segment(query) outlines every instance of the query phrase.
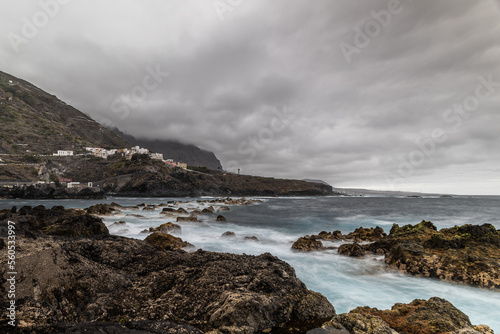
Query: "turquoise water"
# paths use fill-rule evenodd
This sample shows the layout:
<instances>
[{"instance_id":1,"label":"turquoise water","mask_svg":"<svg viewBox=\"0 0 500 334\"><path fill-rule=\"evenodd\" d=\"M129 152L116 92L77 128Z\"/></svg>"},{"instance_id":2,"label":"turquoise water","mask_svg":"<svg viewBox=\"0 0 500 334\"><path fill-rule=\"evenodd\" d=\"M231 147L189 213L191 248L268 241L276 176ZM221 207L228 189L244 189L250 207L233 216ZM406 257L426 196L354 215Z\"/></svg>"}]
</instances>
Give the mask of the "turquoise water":
<instances>
[{"instance_id":1,"label":"turquoise water","mask_svg":"<svg viewBox=\"0 0 500 334\"><path fill-rule=\"evenodd\" d=\"M328 298L339 313L346 312L355 307L365 305L382 309L390 308L394 303L401 302L407 303L416 298L426 299L435 296L447 299L469 316L473 324L486 324L500 333L500 320L497 313L500 308L500 293L431 279L411 277L388 269L380 256L367 256L358 260L340 256L334 251L302 254L291 251L290 246L298 237L308 234L316 234L323 230L329 231L338 230L347 233L361 226L366 227L381 226L387 233L393 224L415 224L424 219L433 221L438 228L446 227L468 223L475 224L491 223L500 229L500 197L406 198L382 197L323 197L319 198L264 198L261 204L247 206L231 207L231 211L221 213L227 218L227 222L215 222L216 215L201 216L201 223L182 223L182 238L199 248L213 251L243 254L258 254L269 252L291 264L295 269L298 277L305 282L309 289L320 292ZM120 216L103 218L111 233L141 239L148 236L140 231L170 221L159 215L159 211L152 212L131 210L123 212ZM146 202L151 204L165 202L173 199L119 198L111 198L101 201L68 200L58 201L0 201L0 207L43 204L49 207L55 205L83 208L98 202L116 202L123 205L133 205ZM226 231L236 232L237 239L224 239L219 237ZM112 223L121 220L128 222L125 227L110 227ZM193 209L199 205L193 202L182 206ZM256 236L260 241L244 240L248 236ZM131 217L125 214L141 214L144 218ZM190 199L177 199L185 202Z\"/></svg>"}]
</instances>

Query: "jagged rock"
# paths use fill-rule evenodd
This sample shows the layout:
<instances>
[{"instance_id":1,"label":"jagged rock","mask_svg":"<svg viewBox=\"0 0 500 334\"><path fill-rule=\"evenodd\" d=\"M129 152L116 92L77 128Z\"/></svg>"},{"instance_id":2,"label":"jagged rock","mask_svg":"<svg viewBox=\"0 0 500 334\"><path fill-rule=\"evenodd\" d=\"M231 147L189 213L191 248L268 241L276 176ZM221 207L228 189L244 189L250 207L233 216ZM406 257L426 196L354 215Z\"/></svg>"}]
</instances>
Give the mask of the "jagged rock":
<instances>
[{"instance_id":1,"label":"jagged rock","mask_svg":"<svg viewBox=\"0 0 500 334\"><path fill-rule=\"evenodd\" d=\"M86 209L87 213L91 214L100 215L111 215L117 210L107 204L95 204Z\"/></svg>"},{"instance_id":2,"label":"jagged rock","mask_svg":"<svg viewBox=\"0 0 500 334\"><path fill-rule=\"evenodd\" d=\"M168 222L161 225L157 227L151 227L149 230L149 232L153 232L170 233L176 233L180 234L182 230L180 225L172 223L173 222Z\"/></svg>"},{"instance_id":3,"label":"jagged rock","mask_svg":"<svg viewBox=\"0 0 500 334\"><path fill-rule=\"evenodd\" d=\"M145 206L142 211L154 211L157 209L153 206Z\"/></svg>"},{"instance_id":4,"label":"jagged rock","mask_svg":"<svg viewBox=\"0 0 500 334\"><path fill-rule=\"evenodd\" d=\"M209 208L205 208L200 212L203 214L210 214L214 213L214 211L213 207L207 207Z\"/></svg>"},{"instance_id":5,"label":"jagged rock","mask_svg":"<svg viewBox=\"0 0 500 334\"><path fill-rule=\"evenodd\" d=\"M321 241L311 238L301 237L292 245L292 249L294 249L300 251L312 251L321 250L323 247Z\"/></svg>"},{"instance_id":6,"label":"jagged rock","mask_svg":"<svg viewBox=\"0 0 500 334\"><path fill-rule=\"evenodd\" d=\"M151 244L157 248L163 250L174 250L181 249L189 247L194 247L194 246L178 237L176 237L167 233L155 232L147 237L146 237L145 241Z\"/></svg>"},{"instance_id":7,"label":"jagged rock","mask_svg":"<svg viewBox=\"0 0 500 334\"><path fill-rule=\"evenodd\" d=\"M167 251L159 249L144 241L115 236L100 235L76 239L64 236L47 236L41 231L60 217L83 216L95 219L102 224L100 218L91 216L80 210L65 210L57 207L49 217L46 208L24 208L25 215L14 214L8 219L16 222L17 233L29 231L39 236L36 240L20 238L17 268L19 279L16 286L16 317L23 320L18 323L18 330L28 333L58 333L72 326L77 330L79 325L88 332L104 323L122 324L132 330L132 323L149 319L153 327L135 327L142 330L166 330L162 324L166 321L194 326L206 332L214 330L227 333L256 333L271 328L286 327L290 324L306 324L303 333L315 326L307 325L335 315L334 309L324 296L310 291L296 276L292 267L270 254L255 256L198 251L190 253L179 250ZM0 240L5 240L6 220L0 223ZM10 332L10 327L4 321L0 325L0 332ZM19 222L23 217L32 218L37 223Z\"/></svg>"},{"instance_id":8,"label":"jagged rock","mask_svg":"<svg viewBox=\"0 0 500 334\"><path fill-rule=\"evenodd\" d=\"M198 222L198 221L197 217L190 216L188 217L177 217L177 222Z\"/></svg>"},{"instance_id":9,"label":"jagged rock","mask_svg":"<svg viewBox=\"0 0 500 334\"><path fill-rule=\"evenodd\" d=\"M375 241L379 240L385 236L386 236L386 234L382 228L378 226L374 228L365 228L361 227L357 228L354 232L349 233L345 238L347 239L351 239L357 242L362 241Z\"/></svg>"},{"instance_id":10,"label":"jagged rock","mask_svg":"<svg viewBox=\"0 0 500 334\"><path fill-rule=\"evenodd\" d=\"M236 234L234 232L230 231L228 231L224 232L221 236L221 238L236 238Z\"/></svg>"},{"instance_id":11,"label":"jagged rock","mask_svg":"<svg viewBox=\"0 0 500 334\"><path fill-rule=\"evenodd\" d=\"M188 214L188 212L183 208L179 208L173 212L176 212L174 213L184 214Z\"/></svg>"},{"instance_id":12,"label":"jagged rock","mask_svg":"<svg viewBox=\"0 0 500 334\"><path fill-rule=\"evenodd\" d=\"M216 219L216 221L222 222L226 222L226 218L222 215L218 215Z\"/></svg>"},{"instance_id":13,"label":"jagged rock","mask_svg":"<svg viewBox=\"0 0 500 334\"><path fill-rule=\"evenodd\" d=\"M365 254L365 250L359 244L355 242L356 243L350 243L341 245L338 249L338 253L342 255L354 257L358 257L366 255Z\"/></svg>"},{"instance_id":14,"label":"jagged rock","mask_svg":"<svg viewBox=\"0 0 500 334\"><path fill-rule=\"evenodd\" d=\"M346 238L344 237L340 231L336 230L337 231L330 232L322 231L316 236L314 236L315 238L325 240L333 241L338 240L342 240Z\"/></svg>"},{"instance_id":15,"label":"jagged rock","mask_svg":"<svg viewBox=\"0 0 500 334\"><path fill-rule=\"evenodd\" d=\"M123 206L115 202L111 202L113 203L109 204L110 207L117 209L123 208Z\"/></svg>"},{"instance_id":16,"label":"jagged rock","mask_svg":"<svg viewBox=\"0 0 500 334\"><path fill-rule=\"evenodd\" d=\"M415 226L407 225L400 227L395 223L389 235L365 247L366 250L385 255L385 262L390 265L410 274L466 283L466 284L496 289L500 289L500 233L491 224L485 224L481 226L473 225L456 226L438 231L431 221L423 221Z\"/></svg>"}]
</instances>

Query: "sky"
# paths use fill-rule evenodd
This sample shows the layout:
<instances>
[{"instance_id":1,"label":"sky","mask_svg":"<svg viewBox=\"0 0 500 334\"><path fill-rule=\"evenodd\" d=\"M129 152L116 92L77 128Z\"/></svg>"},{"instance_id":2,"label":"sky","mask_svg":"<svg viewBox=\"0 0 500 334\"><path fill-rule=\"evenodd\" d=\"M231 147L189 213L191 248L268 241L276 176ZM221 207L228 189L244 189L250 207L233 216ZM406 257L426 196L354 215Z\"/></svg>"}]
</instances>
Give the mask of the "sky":
<instances>
[{"instance_id":1,"label":"sky","mask_svg":"<svg viewBox=\"0 0 500 334\"><path fill-rule=\"evenodd\" d=\"M300 0L120 0L28 0L24 1L3 1L0 16L0 69L30 82L51 93L107 126L114 126L137 137L179 140L214 152L226 170L246 174L303 179L321 179L336 187L465 194L500 195L500 3L492 0L376 0L372 1Z\"/></svg>"}]
</instances>

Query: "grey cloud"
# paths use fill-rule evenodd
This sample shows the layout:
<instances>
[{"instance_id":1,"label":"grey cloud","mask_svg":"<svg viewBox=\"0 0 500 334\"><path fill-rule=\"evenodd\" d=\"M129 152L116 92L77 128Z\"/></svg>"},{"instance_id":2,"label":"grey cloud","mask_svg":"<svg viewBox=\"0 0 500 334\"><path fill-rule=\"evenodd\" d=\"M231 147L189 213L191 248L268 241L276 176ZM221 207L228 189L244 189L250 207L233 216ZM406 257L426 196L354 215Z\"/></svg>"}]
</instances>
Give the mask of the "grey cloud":
<instances>
[{"instance_id":1,"label":"grey cloud","mask_svg":"<svg viewBox=\"0 0 500 334\"><path fill-rule=\"evenodd\" d=\"M371 12L387 9L389 1L307 1L303 0L245 1L220 20L210 0L171 1L145 1L98 1L70 2L32 39L15 54L7 38L0 39L0 54L3 70L33 82L102 122L110 122L136 136L176 139L214 151L225 166L238 166L245 172L268 176L323 179L337 186L388 187L386 174L397 174L400 160L421 149L414 140L429 137L433 129L444 128L447 136L412 174L394 185L399 189L437 191L498 193L498 178L500 127L500 87L466 119L461 119L457 132L450 131L455 124L444 118L445 112L474 92L480 76L492 75L500 83L500 7L491 1L401 1L402 10L348 64L339 45L343 42L353 44L356 27L362 28L373 18ZM113 111L113 102L130 94L148 73L147 68L156 66L171 74L124 116ZM37 1L5 3L1 16L0 36L20 30L23 16L29 17L40 8ZM282 129L272 131L276 110L291 110ZM271 140L261 139L271 133Z\"/></svg>"}]
</instances>

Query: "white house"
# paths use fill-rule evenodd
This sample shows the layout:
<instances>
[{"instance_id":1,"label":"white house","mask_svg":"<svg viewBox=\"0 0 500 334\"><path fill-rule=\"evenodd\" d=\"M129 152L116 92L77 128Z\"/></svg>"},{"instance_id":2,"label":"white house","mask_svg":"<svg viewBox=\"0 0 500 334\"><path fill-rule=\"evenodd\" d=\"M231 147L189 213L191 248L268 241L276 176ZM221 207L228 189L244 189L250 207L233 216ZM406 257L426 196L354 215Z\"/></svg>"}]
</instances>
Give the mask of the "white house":
<instances>
[{"instance_id":1,"label":"white house","mask_svg":"<svg viewBox=\"0 0 500 334\"><path fill-rule=\"evenodd\" d=\"M73 156L73 151L59 150L57 151L59 152L52 154L55 156Z\"/></svg>"},{"instance_id":2,"label":"white house","mask_svg":"<svg viewBox=\"0 0 500 334\"><path fill-rule=\"evenodd\" d=\"M151 153L150 155L151 159L162 160L163 160L163 154L161 153Z\"/></svg>"}]
</instances>

